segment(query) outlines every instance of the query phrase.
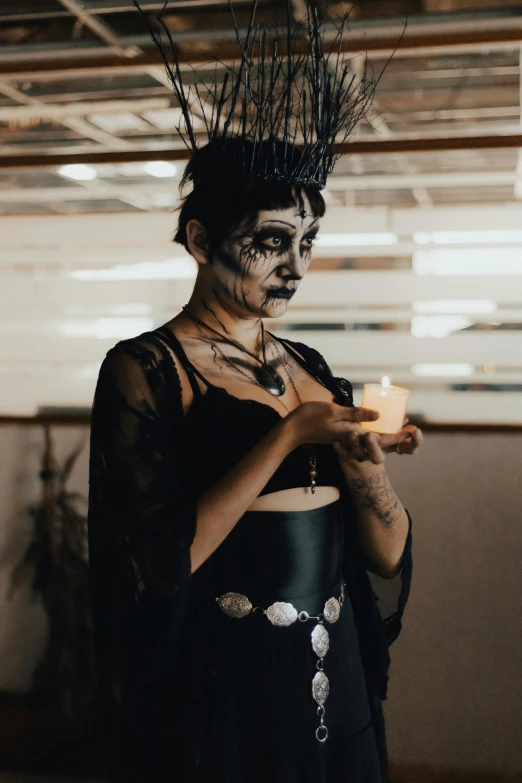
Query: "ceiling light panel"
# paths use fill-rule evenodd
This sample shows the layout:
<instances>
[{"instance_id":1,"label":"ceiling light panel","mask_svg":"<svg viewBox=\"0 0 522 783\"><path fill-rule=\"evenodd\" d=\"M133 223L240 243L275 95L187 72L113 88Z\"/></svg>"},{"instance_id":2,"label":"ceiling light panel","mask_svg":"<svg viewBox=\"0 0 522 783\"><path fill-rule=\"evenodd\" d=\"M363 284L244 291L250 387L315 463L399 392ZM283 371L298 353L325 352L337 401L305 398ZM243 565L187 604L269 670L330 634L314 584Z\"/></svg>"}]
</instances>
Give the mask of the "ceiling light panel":
<instances>
[{"instance_id":1,"label":"ceiling light panel","mask_svg":"<svg viewBox=\"0 0 522 783\"><path fill-rule=\"evenodd\" d=\"M69 164L60 167L58 170L59 174L70 179L78 181L85 181L94 180L97 176L97 170L91 166L80 164Z\"/></svg>"}]
</instances>

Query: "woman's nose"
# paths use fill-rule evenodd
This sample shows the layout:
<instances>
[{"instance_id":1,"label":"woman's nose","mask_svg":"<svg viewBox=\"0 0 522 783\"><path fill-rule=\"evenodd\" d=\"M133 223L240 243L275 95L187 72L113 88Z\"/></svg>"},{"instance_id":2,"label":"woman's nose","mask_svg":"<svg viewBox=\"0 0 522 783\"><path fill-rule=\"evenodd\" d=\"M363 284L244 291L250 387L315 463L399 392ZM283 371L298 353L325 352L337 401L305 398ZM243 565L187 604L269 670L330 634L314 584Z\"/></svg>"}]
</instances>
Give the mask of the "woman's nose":
<instances>
[{"instance_id":1,"label":"woman's nose","mask_svg":"<svg viewBox=\"0 0 522 783\"><path fill-rule=\"evenodd\" d=\"M292 243L288 252L285 266L292 270L293 277L300 279L306 270L306 258L303 256L302 249L299 243Z\"/></svg>"}]
</instances>

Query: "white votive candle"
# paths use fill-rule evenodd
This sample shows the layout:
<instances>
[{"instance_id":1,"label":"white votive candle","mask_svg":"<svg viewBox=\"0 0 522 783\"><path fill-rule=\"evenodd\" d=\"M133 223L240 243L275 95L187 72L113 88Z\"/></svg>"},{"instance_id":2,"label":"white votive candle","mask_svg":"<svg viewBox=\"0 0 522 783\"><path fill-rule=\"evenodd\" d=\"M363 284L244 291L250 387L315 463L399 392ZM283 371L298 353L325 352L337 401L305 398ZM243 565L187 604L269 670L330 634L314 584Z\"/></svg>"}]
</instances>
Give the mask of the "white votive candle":
<instances>
[{"instance_id":1,"label":"white votive candle","mask_svg":"<svg viewBox=\"0 0 522 783\"><path fill-rule=\"evenodd\" d=\"M406 410L407 399L410 393L408 389L390 385L390 379L385 376L380 384L369 383L364 385L362 407L374 410L379 413L379 420L362 422L361 425L364 429L384 434L396 433L402 428Z\"/></svg>"}]
</instances>

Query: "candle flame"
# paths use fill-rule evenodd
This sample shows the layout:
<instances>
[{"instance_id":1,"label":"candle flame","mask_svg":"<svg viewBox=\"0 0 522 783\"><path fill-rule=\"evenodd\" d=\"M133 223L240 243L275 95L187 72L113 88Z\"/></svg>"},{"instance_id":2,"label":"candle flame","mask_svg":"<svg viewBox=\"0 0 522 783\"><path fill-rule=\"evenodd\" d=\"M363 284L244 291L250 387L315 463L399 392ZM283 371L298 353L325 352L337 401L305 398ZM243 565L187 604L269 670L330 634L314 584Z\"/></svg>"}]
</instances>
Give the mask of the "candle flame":
<instances>
[{"instance_id":1,"label":"candle flame","mask_svg":"<svg viewBox=\"0 0 522 783\"><path fill-rule=\"evenodd\" d=\"M388 376L384 376L382 379L382 385L384 389L388 389L390 385L390 379Z\"/></svg>"}]
</instances>

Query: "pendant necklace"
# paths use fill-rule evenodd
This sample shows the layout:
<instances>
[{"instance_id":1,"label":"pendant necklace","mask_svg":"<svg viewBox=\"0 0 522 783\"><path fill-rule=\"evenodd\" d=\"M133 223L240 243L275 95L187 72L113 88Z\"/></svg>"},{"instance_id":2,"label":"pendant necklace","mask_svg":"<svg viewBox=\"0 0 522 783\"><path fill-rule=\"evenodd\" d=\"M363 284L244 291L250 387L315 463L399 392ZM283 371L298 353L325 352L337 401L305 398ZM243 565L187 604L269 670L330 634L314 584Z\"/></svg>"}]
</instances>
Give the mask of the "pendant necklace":
<instances>
[{"instance_id":1,"label":"pendant necklace","mask_svg":"<svg viewBox=\"0 0 522 783\"><path fill-rule=\"evenodd\" d=\"M262 345L263 361L239 343L218 332L193 314L186 304L182 308L197 324L206 328L249 355L262 365L252 369L257 383L267 390L273 396L279 397L284 394L286 389L284 380L274 368L269 365L266 359L265 334L263 322L261 320Z\"/></svg>"},{"instance_id":2,"label":"pendant necklace","mask_svg":"<svg viewBox=\"0 0 522 783\"><path fill-rule=\"evenodd\" d=\"M264 363L262 363L263 367L267 367L279 381L274 382L274 387L265 386L258 378L261 371L256 371L256 383L275 396L280 398L285 390L285 385L284 381L275 370L266 364L265 338L263 322L261 322L262 326L262 340ZM213 332L243 350L254 358L260 361L256 356L239 344L231 340L208 326L190 311L187 305L184 305L182 309L192 318L202 333L208 332ZM317 460L314 445L311 443L307 445L309 458L309 474L310 486L312 494L316 492ZM297 397L302 405L302 400L286 361L285 354L281 354L279 344L271 337L279 357L284 365ZM213 344L225 360L229 362L233 367L250 380L249 376L235 363L231 359L225 355L217 345ZM278 400L288 412L290 412L287 406L282 400ZM277 389L283 390L276 394L271 390L276 387L277 382Z\"/></svg>"}]
</instances>

